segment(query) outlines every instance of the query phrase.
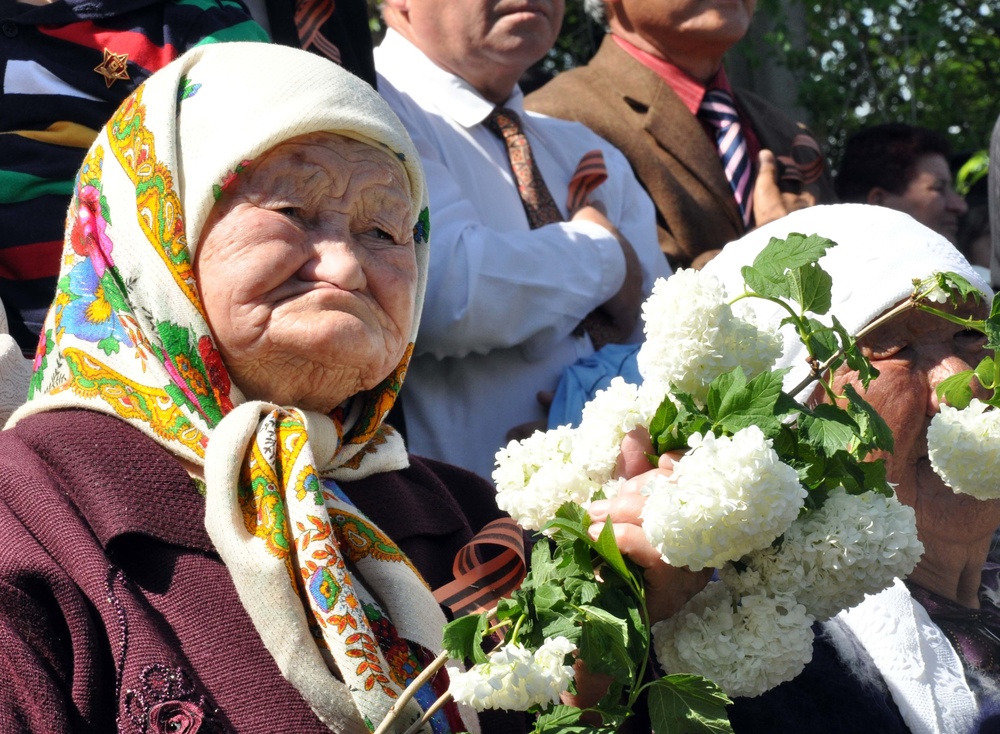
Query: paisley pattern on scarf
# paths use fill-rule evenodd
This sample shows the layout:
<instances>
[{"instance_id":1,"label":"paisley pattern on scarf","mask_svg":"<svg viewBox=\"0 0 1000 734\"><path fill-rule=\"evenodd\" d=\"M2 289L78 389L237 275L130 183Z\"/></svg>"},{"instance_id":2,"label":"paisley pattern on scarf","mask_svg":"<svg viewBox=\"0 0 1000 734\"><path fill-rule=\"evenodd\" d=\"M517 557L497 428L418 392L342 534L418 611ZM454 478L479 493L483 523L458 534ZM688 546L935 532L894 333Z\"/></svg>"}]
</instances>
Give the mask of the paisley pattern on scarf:
<instances>
[{"instance_id":1,"label":"paisley pattern on scarf","mask_svg":"<svg viewBox=\"0 0 1000 734\"><path fill-rule=\"evenodd\" d=\"M184 445L195 451L203 451L208 438L189 421L182 410L165 390L159 390L132 381L83 352L72 348L67 348L63 354L72 379L54 390L53 395L67 388L86 401L96 397L102 400L120 417L126 420L138 420L147 423L161 438Z\"/></svg>"},{"instance_id":2,"label":"paisley pattern on scarf","mask_svg":"<svg viewBox=\"0 0 1000 734\"><path fill-rule=\"evenodd\" d=\"M65 407L84 407L121 418L188 463L205 467L206 526L251 619L283 673L333 731L355 733L376 726L421 666L426 650L439 650L444 617L416 569L385 534L350 503L335 482L404 468L409 464L399 434L383 422L399 392L413 348L418 321L415 317L407 348L395 369L374 389L354 395L328 416L246 400L230 377L206 321L194 269L196 247L214 202L255 160L282 141L317 131L342 133L390 150L401 162L409 180L418 272L415 311L419 315L426 279L428 218L423 173L410 140L380 96L353 76L301 51L263 44L228 43L196 48L153 76L124 102L95 140L78 175L68 220L57 295L39 345L29 401L14 418ZM463 723L453 709L437 716L422 731L449 732L449 716L457 729L476 730L475 718ZM420 717L420 705L407 705L401 723ZM429 688L416 697L424 705L437 698ZM289 92L290 78L309 79ZM254 69L252 82L238 71Z\"/></svg>"},{"instance_id":3,"label":"paisley pattern on scarf","mask_svg":"<svg viewBox=\"0 0 1000 734\"><path fill-rule=\"evenodd\" d=\"M144 125L143 87L139 87L135 93L125 100L107 126L112 149L123 170L128 174L135 188L136 211L140 225L155 252L164 258L179 287L191 303L201 312L192 263L187 245L181 203L173 187L173 178L169 169L157 159L154 135Z\"/></svg>"}]
</instances>

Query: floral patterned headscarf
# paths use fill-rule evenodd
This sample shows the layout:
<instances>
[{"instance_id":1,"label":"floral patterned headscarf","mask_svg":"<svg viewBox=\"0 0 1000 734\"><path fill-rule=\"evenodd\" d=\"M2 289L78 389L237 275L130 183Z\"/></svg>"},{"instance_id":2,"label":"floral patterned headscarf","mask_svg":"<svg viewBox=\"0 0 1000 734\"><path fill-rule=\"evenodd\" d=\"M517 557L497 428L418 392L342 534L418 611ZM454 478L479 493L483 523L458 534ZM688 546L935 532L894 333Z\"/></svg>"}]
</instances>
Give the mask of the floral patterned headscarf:
<instances>
[{"instance_id":1,"label":"floral patterned headscarf","mask_svg":"<svg viewBox=\"0 0 1000 734\"><path fill-rule=\"evenodd\" d=\"M427 650L439 650L444 618L419 574L391 541L347 499L335 482L406 467L406 451L398 434L383 422L404 377L417 327L415 317L409 347L397 367L378 387L352 397L329 415L247 400L231 382L209 329L193 271L196 248L209 213L225 188L261 155L290 138L318 131L337 133L387 151L401 162L410 183L418 277L415 315L421 312L429 252L427 198L419 157L400 122L373 89L325 59L280 45L231 43L196 48L154 75L125 101L94 142L79 173L68 218L57 294L39 345L27 403L11 419L58 408L80 407L114 415L140 430L181 459L204 468L207 530L230 572L242 602L279 667L325 723L337 732L365 732L376 726L420 667ZM437 714L426 730L468 729L454 708ZM420 692L401 720L412 722L433 692Z\"/></svg>"}]
</instances>

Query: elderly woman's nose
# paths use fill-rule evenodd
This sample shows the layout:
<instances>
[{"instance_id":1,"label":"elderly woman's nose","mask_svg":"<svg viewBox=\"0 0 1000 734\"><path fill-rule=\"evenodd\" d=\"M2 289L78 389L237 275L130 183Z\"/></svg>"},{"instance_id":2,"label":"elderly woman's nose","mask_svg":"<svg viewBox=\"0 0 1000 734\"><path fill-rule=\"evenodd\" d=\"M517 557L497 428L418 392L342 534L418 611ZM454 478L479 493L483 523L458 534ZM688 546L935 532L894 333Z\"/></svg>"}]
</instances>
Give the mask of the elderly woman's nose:
<instances>
[{"instance_id":1,"label":"elderly woman's nose","mask_svg":"<svg viewBox=\"0 0 1000 734\"><path fill-rule=\"evenodd\" d=\"M300 274L304 279L328 282L344 290L362 290L368 285L363 263L363 248L353 240L350 233L334 232L318 237L312 244L311 256L300 270Z\"/></svg>"}]
</instances>

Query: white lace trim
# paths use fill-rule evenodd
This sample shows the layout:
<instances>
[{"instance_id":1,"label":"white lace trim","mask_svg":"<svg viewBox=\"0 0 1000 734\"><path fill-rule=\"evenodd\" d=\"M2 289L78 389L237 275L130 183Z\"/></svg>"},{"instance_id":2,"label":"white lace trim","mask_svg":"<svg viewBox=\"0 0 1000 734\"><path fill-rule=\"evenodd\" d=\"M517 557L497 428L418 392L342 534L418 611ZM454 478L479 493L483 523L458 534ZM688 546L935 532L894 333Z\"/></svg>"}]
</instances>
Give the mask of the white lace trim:
<instances>
[{"instance_id":1,"label":"white lace trim","mask_svg":"<svg viewBox=\"0 0 1000 734\"><path fill-rule=\"evenodd\" d=\"M953 647L922 606L914 600L901 580L896 578L894 585L877 595L869 596L858 606L840 613L837 618L849 628L869 652L884 679L905 722L913 734L959 734L972 728L977 712L977 703L965 677L962 663Z\"/></svg>"}]
</instances>

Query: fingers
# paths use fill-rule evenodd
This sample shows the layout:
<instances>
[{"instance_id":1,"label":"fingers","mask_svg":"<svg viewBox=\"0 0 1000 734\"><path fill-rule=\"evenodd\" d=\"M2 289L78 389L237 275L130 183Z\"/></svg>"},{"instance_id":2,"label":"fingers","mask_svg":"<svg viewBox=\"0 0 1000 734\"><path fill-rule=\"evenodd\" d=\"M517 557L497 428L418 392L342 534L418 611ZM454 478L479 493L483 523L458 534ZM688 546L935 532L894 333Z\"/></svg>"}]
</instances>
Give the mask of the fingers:
<instances>
[{"instance_id":1,"label":"fingers","mask_svg":"<svg viewBox=\"0 0 1000 734\"><path fill-rule=\"evenodd\" d=\"M628 479L650 470L652 466L649 460L648 456L654 453L651 439L647 429L643 427L639 427L627 434L621 443L621 449L616 466L615 477Z\"/></svg>"},{"instance_id":2,"label":"fingers","mask_svg":"<svg viewBox=\"0 0 1000 734\"><path fill-rule=\"evenodd\" d=\"M643 569L647 610L652 624L675 615L687 601L704 588L711 578L713 570L709 568L695 573L689 569L673 567L664 562L657 551L649 542L640 526L629 523L614 523L613 527L616 543L623 554ZM604 525L594 525L591 529L591 537L596 537Z\"/></svg>"},{"instance_id":3,"label":"fingers","mask_svg":"<svg viewBox=\"0 0 1000 734\"><path fill-rule=\"evenodd\" d=\"M755 203L758 190L763 186L762 194L771 200L779 194L777 162L772 150L762 149L759 154L758 161L758 173L754 191Z\"/></svg>"},{"instance_id":4,"label":"fingers","mask_svg":"<svg viewBox=\"0 0 1000 734\"><path fill-rule=\"evenodd\" d=\"M777 165L774 155L771 151L765 149L760 151L758 175L754 184L753 197L753 208L754 216L757 226L761 225L779 218L787 213L778 184L777 175L778 177Z\"/></svg>"}]
</instances>

